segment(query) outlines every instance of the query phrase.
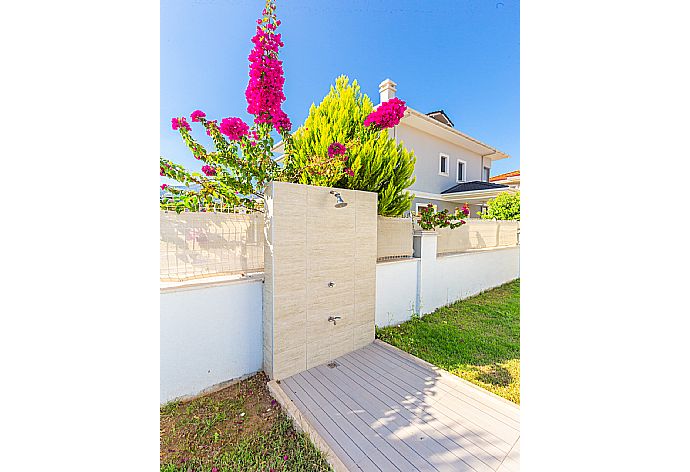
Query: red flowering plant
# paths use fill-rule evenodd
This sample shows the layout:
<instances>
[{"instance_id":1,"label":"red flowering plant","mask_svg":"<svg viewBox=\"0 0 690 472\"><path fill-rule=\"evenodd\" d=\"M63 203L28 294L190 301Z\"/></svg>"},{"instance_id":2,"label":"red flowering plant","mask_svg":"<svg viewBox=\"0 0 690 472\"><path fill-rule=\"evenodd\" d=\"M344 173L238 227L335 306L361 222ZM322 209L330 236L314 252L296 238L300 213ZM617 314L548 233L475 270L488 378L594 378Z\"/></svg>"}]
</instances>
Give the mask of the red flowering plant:
<instances>
[{"instance_id":1,"label":"red flowering plant","mask_svg":"<svg viewBox=\"0 0 690 472\"><path fill-rule=\"evenodd\" d=\"M452 229L456 228L466 223L465 219L469 216L470 210L466 203L462 209L458 208L451 215L446 208L439 212L435 211L433 204L429 203L426 207L422 207L417 215L417 221L420 227L424 230L434 230L437 228L443 228L448 227Z\"/></svg>"},{"instance_id":2,"label":"red flowering plant","mask_svg":"<svg viewBox=\"0 0 690 472\"><path fill-rule=\"evenodd\" d=\"M190 125L185 117L171 118L172 129L179 132L183 140L196 159L202 162L202 172L192 172L161 157L160 162L160 175L185 184L183 189L168 186L164 189L172 195L161 199L161 208L172 208L179 212L186 209L196 211L207 205L220 204L235 206L240 205L253 210L260 210L265 187L269 182L278 178L280 174L280 168L273 158L272 148L274 143L271 131L275 130L286 143L290 142L292 124L282 108L285 97L283 92L284 78L282 63L279 59L279 49L284 45L276 29L281 23L275 15L275 0L267 0L261 18L257 20L256 33L252 39L253 47L249 55L249 80L245 94L248 105L246 111L255 117L251 126L238 117L223 118L219 125L216 120L208 120L204 111L196 110L190 116L192 122L201 124L212 141L215 149L210 151L193 138Z\"/></svg>"}]
</instances>

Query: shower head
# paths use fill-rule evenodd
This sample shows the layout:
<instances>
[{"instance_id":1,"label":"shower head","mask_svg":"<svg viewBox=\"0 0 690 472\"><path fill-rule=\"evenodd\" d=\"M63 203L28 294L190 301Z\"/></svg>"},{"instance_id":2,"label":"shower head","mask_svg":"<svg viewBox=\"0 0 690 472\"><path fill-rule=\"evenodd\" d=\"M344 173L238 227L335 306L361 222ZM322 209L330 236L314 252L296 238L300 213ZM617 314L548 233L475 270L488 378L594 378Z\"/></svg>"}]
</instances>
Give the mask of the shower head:
<instances>
[{"instance_id":1,"label":"shower head","mask_svg":"<svg viewBox=\"0 0 690 472\"><path fill-rule=\"evenodd\" d=\"M347 204L342 198L342 197L339 192L334 192L336 191L332 190L331 189L330 194L334 195L337 201L335 205L336 208L342 208L346 206L347 206Z\"/></svg>"}]
</instances>

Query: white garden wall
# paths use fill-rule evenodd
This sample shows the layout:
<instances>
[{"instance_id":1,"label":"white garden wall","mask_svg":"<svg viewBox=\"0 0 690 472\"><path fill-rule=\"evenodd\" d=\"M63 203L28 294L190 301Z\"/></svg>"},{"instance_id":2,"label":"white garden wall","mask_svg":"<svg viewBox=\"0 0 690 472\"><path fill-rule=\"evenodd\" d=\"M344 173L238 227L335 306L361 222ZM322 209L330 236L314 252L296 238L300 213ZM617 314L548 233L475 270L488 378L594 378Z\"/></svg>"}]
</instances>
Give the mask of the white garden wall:
<instances>
[{"instance_id":1,"label":"white garden wall","mask_svg":"<svg viewBox=\"0 0 690 472\"><path fill-rule=\"evenodd\" d=\"M212 386L262 370L263 353L262 313L263 301L263 278L241 280L161 288L161 371L160 402L164 403L176 398L195 395ZM519 246L481 249L452 255L436 256L436 235L425 234L415 236L416 255L420 257L377 263L376 268L376 304L375 323L379 326L398 324L410 319L413 313L428 314L438 308L508 282L519 277Z\"/></svg>"},{"instance_id":2,"label":"white garden wall","mask_svg":"<svg viewBox=\"0 0 690 472\"><path fill-rule=\"evenodd\" d=\"M410 319L417 309L417 290L419 263L418 258L378 263L376 271L376 312L375 321L377 326L387 326L400 323Z\"/></svg>"},{"instance_id":3,"label":"white garden wall","mask_svg":"<svg viewBox=\"0 0 690 472\"><path fill-rule=\"evenodd\" d=\"M211 386L261 370L263 357L262 350L262 288L263 282L261 278L220 283L161 289L160 300L160 399L161 403L180 397L194 395Z\"/></svg>"},{"instance_id":4,"label":"white garden wall","mask_svg":"<svg viewBox=\"0 0 690 472\"><path fill-rule=\"evenodd\" d=\"M519 267L519 246L487 249L437 257L435 263L435 269L427 272L427 277L422 282L423 291L420 297L421 313L426 314L433 312L438 308L469 297L516 279L520 276Z\"/></svg>"}]
</instances>

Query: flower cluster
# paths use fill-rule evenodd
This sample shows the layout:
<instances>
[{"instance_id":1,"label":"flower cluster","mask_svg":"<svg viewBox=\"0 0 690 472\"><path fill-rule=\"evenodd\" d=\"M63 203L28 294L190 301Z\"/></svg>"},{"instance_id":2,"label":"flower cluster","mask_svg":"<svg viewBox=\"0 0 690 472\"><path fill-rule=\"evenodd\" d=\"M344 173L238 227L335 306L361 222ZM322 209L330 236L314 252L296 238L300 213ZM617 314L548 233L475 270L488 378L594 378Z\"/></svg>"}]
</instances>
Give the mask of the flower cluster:
<instances>
[{"instance_id":1,"label":"flower cluster","mask_svg":"<svg viewBox=\"0 0 690 472\"><path fill-rule=\"evenodd\" d=\"M203 111L199 110L195 110L190 116L192 120L192 122L198 122L200 121L199 117L200 118L206 117L206 115Z\"/></svg>"},{"instance_id":2,"label":"flower cluster","mask_svg":"<svg viewBox=\"0 0 690 472\"><path fill-rule=\"evenodd\" d=\"M386 129L398 125L404 114L407 108L405 102L396 97L383 103L365 119L364 124L366 126L374 125L380 129Z\"/></svg>"},{"instance_id":3,"label":"flower cluster","mask_svg":"<svg viewBox=\"0 0 690 472\"><path fill-rule=\"evenodd\" d=\"M180 128L184 128L188 130L189 131L191 131L191 127L187 122L185 117L180 117L182 118L172 118L171 123L172 121L172 128L173 130L177 130Z\"/></svg>"},{"instance_id":4,"label":"flower cluster","mask_svg":"<svg viewBox=\"0 0 690 472\"><path fill-rule=\"evenodd\" d=\"M280 106L286 100L283 92L284 78L282 63L278 58L279 48L284 46L280 34L275 33L276 27L280 25L280 21L275 18L275 4L271 3L263 10L264 18L257 20L256 35L251 39L254 46L248 58L250 63L250 79L245 94L248 104L247 111L251 114L256 116L255 123L270 123L279 132L289 131L292 125L289 119Z\"/></svg>"},{"instance_id":5,"label":"flower cluster","mask_svg":"<svg viewBox=\"0 0 690 472\"><path fill-rule=\"evenodd\" d=\"M245 123L239 118L231 117L233 118L225 118L221 121L220 128L220 132L228 137L230 140L235 141L239 140L243 136L248 135L249 131L249 126Z\"/></svg>"},{"instance_id":6,"label":"flower cluster","mask_svg":"<svg viewBox=\"0 0 690 472\"><path fill-rule=\"evenodd\" d=\"M201 170L207 176L215 176L216 174L216 169L213 167L208 165L204 165Z\"/></svg>"},{"instance_id":7,"label":"flower cluster","mask_svg":"<svg viewBox=\"0 0 690 472\"><path fill-rule=\"evenodd\" d=\"M447 227L453 229L465 224L464 218L468 216L470 212L466 203L461 210L456 208L454 214L449 214L448 210L436 211L433 204L429 203L426 207L421 207L418 215L418 223L423 230L434 230L437 228L443 228Z\"/></svg>"},{"instance_id":8,"label":"flower cluster","mask_svg":"<svg viewBox=\"0 0 690 472\"><path fill-rule=\"evenodd\" d=\"M160 186L161 190L165 190L168 186L168 184L163 184Z\"/></svg>"},{"instance_id":9,"label":"flower cluster","mask_svg":"<svg viewBox=\"0 0 690 472\"><path fill-rule=\"evenodd\" d=\"M341 156L345 154L346 152L346 146L338 142L334 142L329 146L328 151L328 155L330 158L334 158L336 156Z\"/></svg>"}]
</instances>

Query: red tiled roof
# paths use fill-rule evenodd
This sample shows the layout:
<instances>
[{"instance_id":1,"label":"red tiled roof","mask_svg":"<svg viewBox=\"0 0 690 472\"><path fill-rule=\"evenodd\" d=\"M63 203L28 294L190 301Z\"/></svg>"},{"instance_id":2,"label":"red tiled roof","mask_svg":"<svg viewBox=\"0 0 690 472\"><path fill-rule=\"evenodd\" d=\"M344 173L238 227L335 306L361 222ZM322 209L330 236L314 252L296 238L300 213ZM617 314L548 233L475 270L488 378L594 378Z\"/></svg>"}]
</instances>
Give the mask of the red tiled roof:
<instances>
[{"instance_id":1,"label":"red tiled roof","mask_svg":"<svg viewBox=\"0 0 690 472\"><path fill-rule=\"evenodd\" d=\"M490 177L489 181L492 182L498 181L500 180L504 180L511 177L519 177L520 175L520 171L519 169L517 170L502 174L496 176Z\"/></svg>"}]
</instances>

